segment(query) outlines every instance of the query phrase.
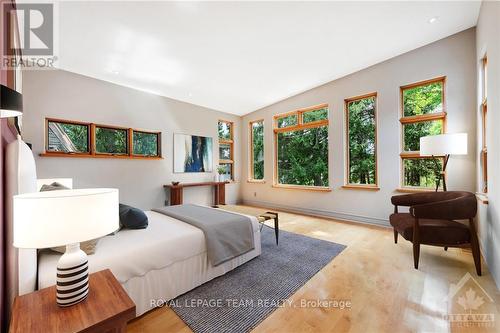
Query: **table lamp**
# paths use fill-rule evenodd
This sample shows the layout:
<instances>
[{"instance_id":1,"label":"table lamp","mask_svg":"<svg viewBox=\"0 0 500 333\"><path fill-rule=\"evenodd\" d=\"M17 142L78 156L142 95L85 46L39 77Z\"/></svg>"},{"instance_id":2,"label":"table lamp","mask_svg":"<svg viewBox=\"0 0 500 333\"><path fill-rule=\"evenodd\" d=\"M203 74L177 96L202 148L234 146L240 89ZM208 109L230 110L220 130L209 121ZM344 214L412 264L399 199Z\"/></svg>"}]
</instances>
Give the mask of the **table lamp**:
<instances>
[{"instance_id":1,"label":"table lamp","mask_svg":"<svg viewBox=\"0 0 500 333\"><path fill-rule=\"evenodd\" d=\"M436 188L436 192L437 192L442 178L443 184L443 190L447 191L445 176L445 172L450 155L467 155L467 133L451 133L449 134L445 134L422 137L420 139L420 156L426 156L439 157L444 156L444 161L442 170L437 177Z\"/></svg>"},{"instance_id":2,"label":"table lamp","mask_svg":"<svg viewBox=\"0 0 500 333\"><path fill-rule=\"evenodd\" d=\"M65 190L29 193L14 196L13 209L14 216L13 245L18 248L32 248L39 249L66 245L66 251L60 258L57 265L56 301L58 305L64 307L74 305L85 299L89 293L88 264L87 255L80 248L80 242L96 239L116 231L119 227L119 197L117 189L96 188L98 189L87 189Z\"/></svg>"}]
</instances>

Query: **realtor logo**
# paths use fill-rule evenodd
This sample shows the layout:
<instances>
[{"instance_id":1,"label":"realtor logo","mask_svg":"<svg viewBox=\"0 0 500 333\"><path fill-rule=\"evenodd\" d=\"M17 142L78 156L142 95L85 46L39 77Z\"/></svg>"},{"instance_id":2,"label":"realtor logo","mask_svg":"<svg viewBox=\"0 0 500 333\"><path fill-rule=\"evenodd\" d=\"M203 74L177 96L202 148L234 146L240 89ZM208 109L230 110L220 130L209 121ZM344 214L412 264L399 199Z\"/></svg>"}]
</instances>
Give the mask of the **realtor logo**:
<instances>
[{"instance_id":1,"label":"realtor logo","mask_svg":"<svg viewBox=\"0 0 500 333\"><path fill-rule=\"evenodd\" d=\"M19 1L13 9L11 2L3 2L1 7L2 23L2 31L4 44L2 48L4 54L1 66L8 69L17 69L21 67L24 69L44 69L53 67L56 60L57 22L57 3L39 2L19 3Z\"/></svg>"},{"instance_id":2,"label":"realtor logo","mask_svg":"<svg viewBox=\"0 0 500 333\"><path fill-rule=\"evenodd\" d=\"M452 327L493 327L495 322L494 313L494 301L478 282L474 279L470 273L466 273L456 285L452 285L446 300L448 303L448 312L444 319L448 321Z\"/></svg>"}]
</instances>

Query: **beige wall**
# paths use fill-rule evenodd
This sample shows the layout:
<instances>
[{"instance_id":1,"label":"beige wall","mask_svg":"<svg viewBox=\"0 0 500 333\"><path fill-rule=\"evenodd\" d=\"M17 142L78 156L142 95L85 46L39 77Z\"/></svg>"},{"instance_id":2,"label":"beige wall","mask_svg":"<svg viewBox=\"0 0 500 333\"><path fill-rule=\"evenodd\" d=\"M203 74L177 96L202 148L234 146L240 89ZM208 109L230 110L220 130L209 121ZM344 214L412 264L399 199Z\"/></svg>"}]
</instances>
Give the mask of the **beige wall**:
<instances>
[{"instance_id":1,"label":"beige wall","mask_svg":"<svg viewBox=\"0 0 500 333\"><path fill-rule=\"evenodd\" d=\"M135 90L64 71L25 71L23 83L25 110L23 118L23 139L33 144L39 178L72 177L76 188L89 187L112 187L120 189L120 201L144 209L162 206L166 197L162 185L175 180L184 182L213 181L215 173L173 173L173 133L182 133L214 137L214 172L218 159L217 126L218 119L226 119L235 122L235 136L240 137L240 117L215 111L198 106ZM94 159L90 158L58 158L37 156L44 150L44 117L50 117L162 131L162 146L163 160ZM184 191L184 202L189 203L212 204L212 190L208 188L191 188ZM227 201L234 204L237 200L239 191L239 183L227 185ZM239 166L240 156L240 148L235 146L235 161ZM236 168L236 180L240 178L239 168Z\"/></svg>"},{"instance_id":2,"label":"beige wall","mask_svg":"<svg viewBox=\"0 0 500 333\"><path fill-rule=\"evenodd\" d=\"M400 186L400 160L399 156L401 143L399 87L410 83L446 75L447 126L448 132L467 132L469 136L469 156L454 156L449 161L448 178L449 190L458 189L475 191L476 153L476 119L475 114L476 106L475 29L470 29L465 31L316 88L247 115L243 118L242 129L242 179L248 179L248 121L264 118L265 124L265 184L242 183L242 198L245 203L260 205L280 207L301 212L371 223L388 225L388 218L393 208L390 203L390 198ZM272 119L273 115L322 103L329 103L329 175L332 192L324 193L290 189L273 188L273 142ZM342 189L344 182L345 165L344 98L365 94L371 92L378 92L378 163L380 191L375 192L358 190Z\"/></svg>"},{"instance_id":3,"label":"beige wall","mask_svg":"<svg viewBox=\"0 0 500 333\"><path fill-rule=\"evenodd\" d=\"M486 139L488 150L488 205L480 204L478 218L480 241L483 255L487 262L490 271L500 288L500 177L499 169L500 163L500 115L498 111L500 107L500 31L500 2L483 1L477 26L476 47L477 53L475 61L477 68L478 79L481 79L481 60L487 53L488 59L488 75L487 90L488 106ZM481 85L479 84L475 107L478 126L476 164L480 166L481 126L481 118L480 107L482 96ZM478 166L477 178L478 189L482 188L482 170Z\"/></svg>"}]
</instances>

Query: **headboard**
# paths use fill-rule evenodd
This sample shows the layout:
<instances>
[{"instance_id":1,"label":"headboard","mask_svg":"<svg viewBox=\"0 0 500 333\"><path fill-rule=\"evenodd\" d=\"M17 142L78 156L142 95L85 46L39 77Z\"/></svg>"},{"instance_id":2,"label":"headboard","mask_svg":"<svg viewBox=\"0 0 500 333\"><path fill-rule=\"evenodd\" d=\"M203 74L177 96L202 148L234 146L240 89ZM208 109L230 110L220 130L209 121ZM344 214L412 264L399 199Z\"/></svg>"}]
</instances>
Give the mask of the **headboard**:
<instances>
[{"instance_id":1,"label":"headboard","mask_svg":"<svg viewBox=\"0 0 500 333\"><path fill-rule=\"evenodd\" d=\"M36 191L36 170L35 161L31 150L22 140L19 135L17 139L7 145L5 153L6 187L6 237L7 287L7 305L9 310L15 296L19 294L24 294L33 291L36 285L37 263L37 252L33 249L17 249L13 247L13 196L17 194L27 193Z\"/></svg>"}]
</instances>

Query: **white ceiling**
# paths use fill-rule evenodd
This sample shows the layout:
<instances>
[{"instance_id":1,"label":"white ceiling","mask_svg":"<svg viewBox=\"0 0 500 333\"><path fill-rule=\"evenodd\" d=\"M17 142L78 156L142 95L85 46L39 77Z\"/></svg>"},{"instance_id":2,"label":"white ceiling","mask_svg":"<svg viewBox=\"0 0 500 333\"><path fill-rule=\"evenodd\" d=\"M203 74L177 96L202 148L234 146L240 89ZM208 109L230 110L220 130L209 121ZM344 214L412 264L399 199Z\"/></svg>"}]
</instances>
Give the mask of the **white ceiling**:
<instances>
[{"instance_id":1,"label":"white ceiling","mask_svg":"<svg viewBox=\"0 0 500 333\"><path fill-rule=\"evenodd\" d=\"M59 67L66 70L222 111L242 115L450 35L476 25L480 6L480 2L296 2L205 2L201 3L157 2L65 2L60 4ZM428 22L433 17L437 18L435 23Z\"/></svg>"}]
</instances>

